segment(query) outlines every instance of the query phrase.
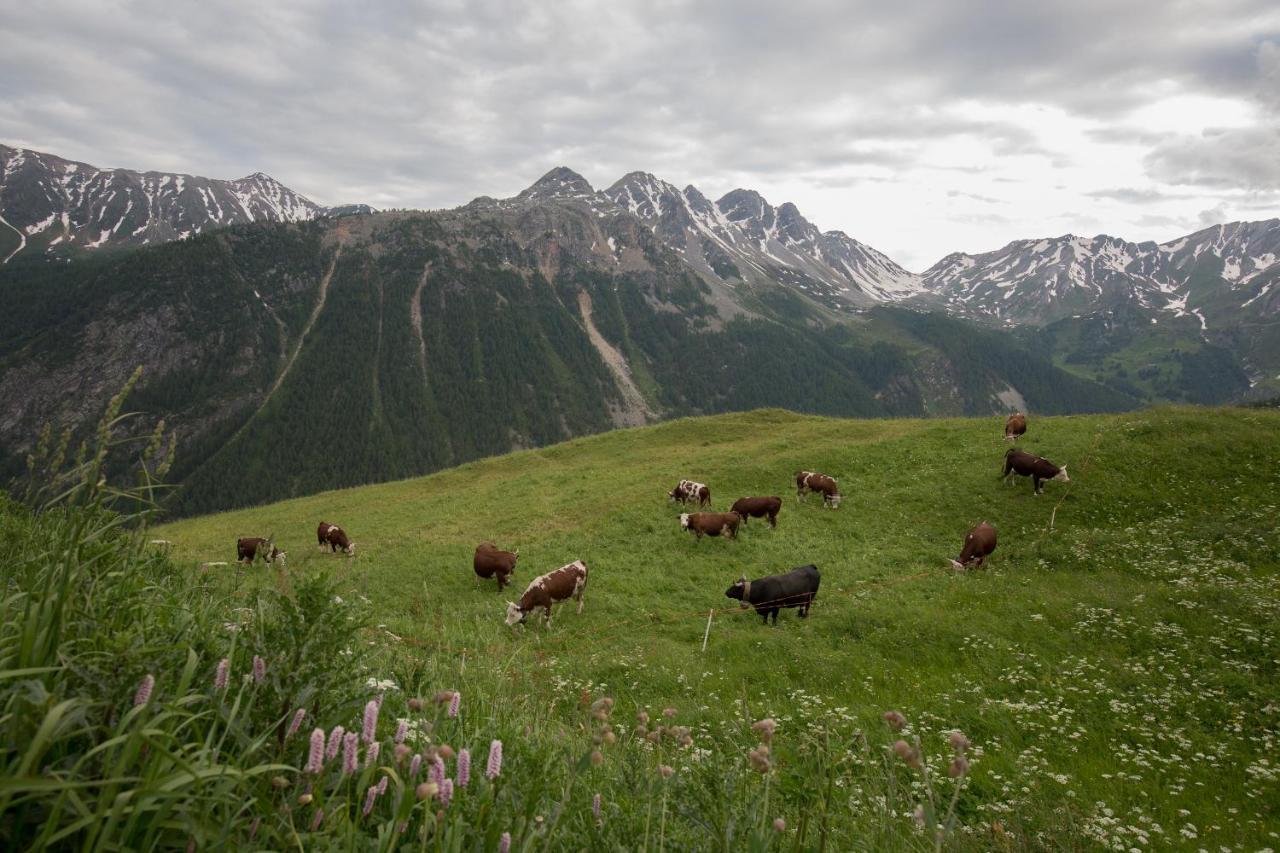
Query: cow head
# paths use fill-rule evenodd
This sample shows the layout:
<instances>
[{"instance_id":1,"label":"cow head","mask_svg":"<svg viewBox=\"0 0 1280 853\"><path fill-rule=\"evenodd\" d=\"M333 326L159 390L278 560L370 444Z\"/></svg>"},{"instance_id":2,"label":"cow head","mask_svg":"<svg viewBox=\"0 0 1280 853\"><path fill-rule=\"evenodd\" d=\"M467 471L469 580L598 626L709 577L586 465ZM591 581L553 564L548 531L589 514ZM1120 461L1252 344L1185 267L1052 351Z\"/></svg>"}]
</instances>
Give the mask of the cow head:
<instances>
[{"instance_id":1,"label":"cow head","mask_svg":"<svg viewBox=\"0 0 1280 853\"><path fill-rule=\"evenodd\" d=\"M962 563L956 560L948 560L949 564L957 571L962 571L967 567Z\"/></svg>"},{"instance_id":2,"label":"cow head","mask_svg":"<svg viewBox=\"0 0 1280 853\"><path fill-rule=\"evenodd\" d=\"M356 543L353 542L344 548L344 552L349 556L355 556Z\"/></svg>"},{"instance_id":3,"label":"cow head","mask_svg":"<svg viewBox=\"0 0 1280 853\"><path fill-rule=\"evenodd\" d=\"M688 529L689 525L690 514L686 513L682 513L680 516L680 523L681 529Z\"/></svg>"},{"instance_id":4,"label":"cow head","mask_svg":"<svg viewBox=\"0 0 1280 853\"><path fill-rule=\"evenodd\" d=\"M507 602L507 606L505 624L509 626L513 626L518 623L524 624L527 614L521 610L520 606L513 602Z\"/></svg>"},{"instance_id":5,"label":"cow head","mask_svg":"<svg viewBox=\"0 0 1280 853\"><path fill-rule=\"evenodd\" d=\"M1064 464L1059 470L1057 474L1052 479L1064 482L1070 482L1066 467Z\"/></svg>"},{"instance_id":6,"label":"cow head","mask_svg":"<svg viewBox=\"0 0 1280 853\"><path fill-rule=\"evenodd\" d=\"M832 510L838 508L843 497L839 492L826 496L825 500Z\"/></svg>"},{"instance_id":7,"label":"cow head","mask_svg":"<svg viewBox=\"0 0 1280 853\"><path fill-rule=\"evenodd\" d=\"M270 555L270 562L274 563L278 562L282 568L286 568L286 553L273 546L272 545Z\"/></svg>"},{"instance_id":8,"label":"cow head","mask_svg":"<svg viewBox=\"0 0 1280 853\"><path fill-rule=\"evenodd\" d=\"M679 499L680 495L680 491L679 487L678 487L668 492L668 496L669 500L674 502Z\"/></svg>"},{"instance_id":9,"label":"cow head","mask_svg":"<svg viewBox=\"0 0 1280 853\"><path fill-rule=\"evenodd\" d=\"M726 597L737 600L743 600L746 581L745 576L742 576L729 587L725 593Z\"/></svg>"}]
</instances>

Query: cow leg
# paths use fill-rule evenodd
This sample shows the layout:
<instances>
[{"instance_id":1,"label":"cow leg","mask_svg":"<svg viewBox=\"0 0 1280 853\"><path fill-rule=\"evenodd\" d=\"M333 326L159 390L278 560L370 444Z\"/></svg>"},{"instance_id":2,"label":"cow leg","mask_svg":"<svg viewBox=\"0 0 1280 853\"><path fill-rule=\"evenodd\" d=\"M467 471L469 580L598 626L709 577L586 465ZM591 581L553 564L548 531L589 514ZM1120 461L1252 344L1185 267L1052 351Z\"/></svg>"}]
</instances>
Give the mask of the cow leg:
<instances>
[{"instance_id":1,"label":"cow leg","mask_svg":"<svg viewBox=\"0 0 1280 853\"><path fill-rule=\"evenodd\" d=\"M772 622L775 627L776 625L777 619L780 608L774 607L770 612L772 618Z\"/></svg>"},{"instance_id":2,"label":"cow leg","mask_svg":"<svg viewBox=\"0 0 1280 853\"><path fill-rule=\"evenodd\" d=\"M1039 495L1043 492L1041 478L1037 475L1033 475L1033 486L1034 494Z\"/></svg>"},{"instance_id":3,"label":"cow leg","mask_svg":"<svg viewBox=\"0 0 1280 853\"><path fill-rule=\"evenodd\" d=\"M578 588L575 596L578 602L577 614L582 614L584 603L585 583Z\"/></svg>"},{"instance_id":4,"label":"cow leg","mask_svg":"<svg viewBox=\"0 0 1280 853\"><path fill-rule=\"evenodd\" d=\"M552 612L552 608L550 604L548 604L545 609L545 626L549 628L551 625Z\"/></svg>"},{"instance_id":5,"label":"cow leg","mask_svg":"<svg viewBox=\"0 0 1280 853\"><path fill-rule=\"evenodd\" d=\"M768 515L768 521L771 528L772 529L776 528L776 517L777 519L776 513Z\"/></svg>"}]
</instances>

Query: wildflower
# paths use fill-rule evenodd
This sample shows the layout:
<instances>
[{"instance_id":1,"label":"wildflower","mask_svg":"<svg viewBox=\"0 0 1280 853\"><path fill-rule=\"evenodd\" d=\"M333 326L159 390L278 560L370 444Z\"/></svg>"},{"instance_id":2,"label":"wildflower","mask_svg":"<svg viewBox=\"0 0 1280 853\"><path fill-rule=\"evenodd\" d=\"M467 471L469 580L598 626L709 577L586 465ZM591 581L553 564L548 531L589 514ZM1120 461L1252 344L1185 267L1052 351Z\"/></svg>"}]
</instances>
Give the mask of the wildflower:
<instances>
[{"instance_id":1,"label":"wildflower","mask_svg":"<svg viewBox=\"0 0 1280 853\"><path fill-rule=\"evenodd\" d=\"M590 756L590 761L593 766L598 766L603 763L604 757L602 753L598 750L593 750Z\"/></svg>"},{"instance_id":2,"label":"wildflower","mask_svg":"<svg viewBox=\"0 0 1280 853\"><path fill-rule=\"evenodd\" d=\"M882 718L888 725L891 730L896 731L900 731L906 724L906 719L899 711L889 711L882 714Z\"/></svg>"},{"instance_id":3,"label":"wildflower","mask_svg":"<svg viewBox=\"0 0 1280 853\"><path fill-rule=\"evenodd\" d=\"M668 719L672 718L676 715L677 711L674 707L668 707L663 710L663 716Z\"/></svg>"},{"instance_id":4,"label":"wildflower","mask_svg":"<svg viewBox=\"0 0 1280 853\"><path fill-rule=\"evenodd\" d=\"M317 810L311 822L310 831L314 832L318 831L324 820L324 813L323 809L317 809Z\"/></svg>"},{"instance_id":5,"label":"wildflower","mask_svg":"<svg viewBox=\"0 0 1280 853\"><path fill-rule=\"evenodd\" d=\"M957 755L951 763L948 771L951 778L958 778L965 775L969 769L969 761L964 755Z\"/></svg>"},{"instance_id":6,"label":"wildflower","mask_svg":"<svg viewBox=\"0 0 1280 853\"><path fill-rule=\"evenodd\" d=\"M766 718L757 722L752 725L752 729L759 732L762 739L765 743L771 742L776 726L776 722L771 718Z\"/></svg>"},{"instance_id":7,"label":"wildflower","mask_svg":"<svg viewBox=\"0 0 1280 853\"><path fill-rule=\"evenodd\" d=\"M447 808L451 801L454 790L454 784L451 779L445 778L440 786L439 797L442 807Z\"/></svg>"},{"instance_id":8,"label":"wildflower","mask_svg":"<svg viewBox=\"0 0 1280 853\"><path fill-rule=\"evenodd\" d=\"M296 734L304 720L306 715L305 709L299 708L296 712L286 733L286 740Z\"/></svg>"},{"instance_id":9,"label":"wildflower","mask_svg":"<svg viewBox=\"0 0 1280 853\"><path fill-rule=\"evenodd\" d=\"M592 804L592 813L594 819L598 825L602 823L601 818L601 795L597 793L593 795Z\"/></svg>"},{"instance_id":10,"label":"wildflower","mask_svg":"<svg viewBox=\"0 0 1280 853\"><path fill-rule=\"evenodd\" d=\"M266 667L265 662L259 655L254 655L252 665L253 679L255 683L260 683L264 680L266 672Z\"/></svg>"},{"instance_id":11,"label":"wildflower","mask_svg":"<svg viewBox=\"0 0 1280 853\"><path fill-rule=\"evenodd\" d=\"M456 767L456 779L458 787L463 788L467 787L469 783L470 765L470 751L464 748L458 752Z\"/></svg>"},{"instance_id":12,"label":"wildflower","mask_svg":"<svg viewBox=\"0 0 1280 853\"><path fill-rule=\"evenodd\" d=\"M371 812L378 794L377 785L368 787L366 794L362 811L363 816L368 816Z\"/></svg>"},{"instance_id":13,"label":"wildflower","mask_svg":"<svg viewBox=\"0 0 1280 853\"><path fill-rule=\"evenodd\" d=\"M918 804L913 813L913 818L918 825L923 826L925 822L925 812L923 804Z\"/></svg>"},{"instance_id":14,"label":"wildflower","mask_svg":"<svg viewBox=\"0 0 1280 853\"><path fill-rule=\"evenodd\" d=\"M921 756L919 750L904 740L898 740L893 744L893 749L900 759L902 759L907 766L913 769L920 769L922 766Z\"/></svg>"},{"instance_id":15,"label":"wildflower","mask_svg":"<svg viewBox=\"0 0 1280 853\"><path fill-rule=\"evenodd\" d=\"M143 706L148 704L155 684L155 679L153 675L147 674L142 680L136 691L134 699L134 706Z\"/></svg>"},{"instance_id":16,"label":"wildflower","mask_svg":"<svg viewBox=\"0 0 1280 853\"><path fill-rule=\"evenodd\" d=\"M499 740L492 740L486 771L486 777L491 781L497 778L501 771L502 761L502 742Z\"/></svg>"},{"instance_id":17,"label":"wildflower","mask_svg":"<svg viewBox=\"0 0 1280 853\"><path fill-rule=\"evenodd\" d=\"M437 755L430 768L428 774L428 779L439 786L443 784L446 776L446 768L443 760Z\"/></svg>"},{"instance_id":18,"label":"wildflower","mask_svg":"<svg viewBox=\"0 0 1280 853\"><path fill-rule=\"evenodd\" d=\"M667 765L661 765L657 768L659 774L665 779L669 778L674 774L674 769Z\"/></svg>"},{"instance_id":19,"label":"wildflower","mask_svg":"<svg viewBox=\"0 0 1280 853\"><path fill-rule=\"evenodd\" d=\"M348 733L344 735L343 744L343 775L349 775L355 773L358 768L358 736L354 733Z\"/></svg>"},{"instance_id":20,"label":"wildflower","mask_svg":"<svg viewBox=\"0 0 1280 853\"><path fill-rule=\"evenodd\" d=\"M305 769L307 773L318 774L323 771L325 739L324 731L320 728L314 728L310 738L310 748L308 762Z\"/></svg>"},{"instance_id":21,"label":"wildflower","mask_svg":"<svg viewBox=\"0 0 1280 853\"><path fill-rule=\"evenodd\" d=\"M380 743L376 741L367 745L365 767L376 766L380 753Z\"/></svg>"},{"instance_id":22,"label":"wildflower","mask_svg":"<svg viewBox=\"0 0 1280 853\"><path fill-rule=\"evenodd\" d=\"M641 710L637 712L637 718L638 722L642 725L648 723L649 719L649 715L645 710Z\"/></svg>"},{"instance_id":23,"label":"wildflower","mask_svg":"<svg viewBox=\"0 0 1280 853\"><path fill-rule=\"evenodd\" d=\"M460 709L460 701L461 697L460 692L454 691L449 704L448 713L448 717L453 718L457 717Z\"/></svg>"},{"instance_id":24,"label":"wildflower","mask_svg":"<svg viewBox=\"0 0 1280 853\"><path fill-rule=\"evenodd\" d=\"M343 726L339 725L334 728L330 733L328 740L325 756L326 760L332 760L337 756L343 741L345 730Z\"/></svg>"},{"instance_id":25,"label":"wildflower","mask_svg":"<svg viewBox=\"0 0 1280 853\"><path fill-rule=\"evenodd\" d=\"M278 789L289 787L290 783L288 779L282 776L274 776L271 781L272 786Z\"/></svg>"},{"instance_id":26,"label":"wildflower","mask_svg":"<svg viewBox=\"0 0 1280 853\"><path fill-rule=\"evenodd\" d=\"M378 794L381 795L385 793L388 787L390 777L383 775L377 784Z\"/></svg>"},{"instance_id":27,"label":"wildflower","mask_svg":"<svg viewBox=\"0 0 1280 853\"><path fill-rule=\"evenodd\" d=\"M773 821L773 829L779 833L784 832L786 828L785 818L779 817Z\"/></svg>"},{"instance_id":28,"label":"wildflower","mask_svg":"<svg viewBox=\"0 0 1280 853\"><path fill-rule=\"evenodd\" d=\"M437 748L437 754L441 757L447 760L453 758L455 753L452 747L447 744L440 744Z\"/></svg>"},{"instance_id":29,"label":"wildflower","mask_svg":"<svg viewBox=\"0 0 1280 853\"><path fill-rule=\"evenodd\" d=\"M309 793L304 793L299 796L297 801L299 805L307 805L311 803L313 799L313 794Z\"/></svg>"},{"instance_id":30,"label":"wildflower","mask_svg":"<svg viewBox=\"0 0 1280 853\"><path fill-rule=\"evenodd\" d=\"M400 744L404 742L408 732L408 721L404 719L398 719L394 739L395 743Z\"/></svg>"},{"instance_id":31,"label":"wildflower","mask_svg":"<svg viewBox=\"0 0 1280 853\"><path fill-rule=\"evenodd\" d=\"M504 832L500 838L500 842L498 848L498 853L509 853L511 842L511 836L510 832Z\"/></svg>"},{"instance_id":32,"label":"wildflower","mask_svg":"<svg viewBox=\"0 0 1280 853\"><path fill-rule=\"evenodd\" d=\"M217 666L215 675L214 686L214 690L223 690L227 688L229 681L229 676L230 662L228 658L223 658Z\"/></svg>"},{"instance_id":33,"label":"wildflower","mask_svg":"<svg viewBox=\"0 0 1280 853\"><path fill-rule=\"evenodd\" d=\"M362 738L365 743L372 743L375 737L379 711L379 706L376 700L370 700L365 707L363 721L363 729Z\"/></svg>"},{"instance_id":34,"label":"wildflower","mask_svg":"<svg viewBox=\"0 0 1280 853\"><path fill-rule=\"evenodd\" d=\"M424 708L424 703L422 699L417 697L413 697L408 700L408 706L411 711L419 712Z\"/></svg>"},{"instance_id":35,"label":"wildflower","mask_svg":"<svg viewBox=\"0 0 1280 853\"><path fill-rule=\"evenodd\" d=\"M435 693L433 699L436 705L443 705L452 702L454 691L446 691L442 690Z\"/></svg>"},{"instance_id":36,"label":"wildflower","mask_svg":"<svg viewBox=\"0 0 1280 853\"><path fill-rule=\"evenodd\" d=\"M948 741L957 754L964 753L971 745L967 737L962 732L956 731L951 733Z\"/></svg>"},{"instance_id":37,"label":"wildflower","mask_svg":"<svg viewBox=\"0 0 1280 853\"><path fill-rule=\"evenodd\" d=\"M412 753L412 749L408 745L401 743L394 745L393 753L396 764L402 764L407 757Z\"/></svg>"},{"instance_id":38,"label":"wildflower","mask_svg":"<svg viewBox=\"0 0 1280 853\"><path fill-rule=\"evenodd\" d=\"M439 789L435 783L429 782L423 782L416 787L415 792L417 799L422 800L426 800L435 796Z\"/></svg>"},{"instance_id":39,"label":"wildflower","mask_svg":"<svg viewBox=\"0 0 1280 853\"><path fill-rule=\"evenodd\" d=\"M412 780L417 775L420 770L422 760L422 756L419 754L415 754L410 764L409 772L409 776Z\"/></svg>"},{"instance_id":40,"label":"wildflower","mask_svg":"<svg viewBox=\"0 0 1280 853\"><path fill-rule=\"evenodd\" d=\"M768 773L772 765L769 756L769 748L766 744L762 743L748 752L748 756L752 769L761 774Z\"/></svg>"}]
</instances>

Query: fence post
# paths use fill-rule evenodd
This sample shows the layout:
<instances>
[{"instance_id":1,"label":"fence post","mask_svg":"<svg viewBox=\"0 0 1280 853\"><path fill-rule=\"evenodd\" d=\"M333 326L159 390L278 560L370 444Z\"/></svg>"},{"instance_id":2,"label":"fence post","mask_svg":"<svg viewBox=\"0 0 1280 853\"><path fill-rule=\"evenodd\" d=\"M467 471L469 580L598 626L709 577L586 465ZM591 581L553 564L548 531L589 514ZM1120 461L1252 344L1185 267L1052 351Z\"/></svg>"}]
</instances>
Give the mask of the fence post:
<instances>
[{"instance_id":1,"label":"fence post","mask_svg":"<svg viewBox=\"0 0 1280 853\"><path fill-rule=\"evenodd\" d=\"M704 633L704 637L702 645L702 653L706 651L712 619L714 614L714 609L709 610L707 624Z\"/></svg>"}]
</instances>

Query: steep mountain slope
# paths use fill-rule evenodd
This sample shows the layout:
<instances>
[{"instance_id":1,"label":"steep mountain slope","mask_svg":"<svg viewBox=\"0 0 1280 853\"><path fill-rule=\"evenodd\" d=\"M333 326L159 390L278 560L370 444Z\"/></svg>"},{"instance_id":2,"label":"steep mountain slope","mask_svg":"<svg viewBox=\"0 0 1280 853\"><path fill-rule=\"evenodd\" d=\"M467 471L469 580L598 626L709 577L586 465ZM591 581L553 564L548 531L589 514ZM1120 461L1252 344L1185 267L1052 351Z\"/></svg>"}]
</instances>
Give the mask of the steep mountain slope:
<instances>
[{"instance_id":1,"label":"steep mountain slope","mask_svg":"<svg viewBox=\"0 0 1280 853\"><path fill-rule=\"evenodd\" d=\"M131 406L163 417L180 432L179 511L195 512L426 472L481 456L665 417L775 406L826 414L862 415L980 413L1023 404L1042 412L1122 409L1134 399L1065 373L1004 335L942 318L923 326L912 312L884 308L835 324L823 322L821 306L783 287L750 303L752 310L720 311L716 291L661 244L640 219L559 176L521 198L477 203L444 213L359 215L300 223L235 226L167 245L67 264L17 264L5 274L10 309L0 320L0 473L16 474L31 438L45 421L75 423L82 412L95 412L138 363L146 370ZM971 350L957 355L949 347L966 338Z\"/></svg>"},{"instance_id":2,"label":"steep mountain slope","mask_svg":"<svg viewBox=\"0 0 1280 853\"><path fill-rule=\"evenodd\" d=\"M259 221L294 222L310 220L329 211L260 172L235 180L218 180L187 175L99 168L39 152L0 145L0 263L25 252L29 255L58 250L147 245L178 239L217 227ZM349 206L336 212L368 212L364 206Z\"/></svg>"}]
</instances>

